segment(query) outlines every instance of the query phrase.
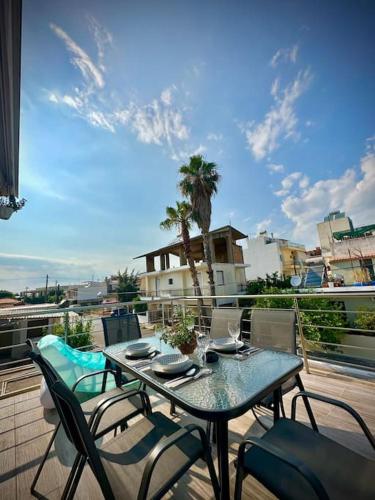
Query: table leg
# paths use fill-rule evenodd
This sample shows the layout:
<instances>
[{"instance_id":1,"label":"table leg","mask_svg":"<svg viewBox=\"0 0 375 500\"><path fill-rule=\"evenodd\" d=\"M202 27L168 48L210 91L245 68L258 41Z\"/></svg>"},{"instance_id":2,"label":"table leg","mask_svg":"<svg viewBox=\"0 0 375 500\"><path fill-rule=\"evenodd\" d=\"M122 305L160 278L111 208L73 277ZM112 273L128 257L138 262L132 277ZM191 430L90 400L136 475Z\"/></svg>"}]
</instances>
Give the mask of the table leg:
<instances>
[{"instance_id":1,"label":"table leg","mask_svg":"<svg viewBox=\"0 0 375 500\"><path fill-rule=\"evenodd\" d=\"M316 423L315 417L314 417L310 403L307 397L302 396L305 407L312 427L314 431L318 432L318 427ZM302 380L301 379L299 374L297 374L296 377L297 384L300 391L305 391Z\"/></svg>"},{"instance_id":2,"label":"table leg","mask_svg":"<svg viewBox=\"0 0 375 500\"><path fill-rule=\"evenodd\" d=\"M218 462L219 473L220 493L220 500L229 500L230 496L229 473L228 441L228 421L216 421L216 434Z\"/></svg>"},{"instance_id":3,"label":"table leg","mask_svg":"<svg viewBox=\"0 0 375 500\"><path fill-rule=\"evenodd\" d=\"M273 401L274 409L273 407L274 418L274 422L276 422L280 417L280 404L281 392L281 388L278 388L274 391L273 396Z\"/></svg>"}]
</instances>

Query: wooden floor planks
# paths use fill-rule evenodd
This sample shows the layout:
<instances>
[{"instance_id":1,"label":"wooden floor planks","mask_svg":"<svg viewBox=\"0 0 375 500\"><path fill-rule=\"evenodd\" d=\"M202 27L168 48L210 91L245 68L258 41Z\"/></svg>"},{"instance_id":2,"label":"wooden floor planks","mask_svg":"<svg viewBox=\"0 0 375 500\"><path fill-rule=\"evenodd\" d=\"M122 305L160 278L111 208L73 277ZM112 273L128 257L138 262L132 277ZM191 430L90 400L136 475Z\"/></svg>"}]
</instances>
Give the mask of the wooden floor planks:
<instances>
[{"instance_id":1,"label":"wooden floor planks","mask_svg":"<svg viewBox=\"0 0 375 500\"><path fill-rule=\"evenodd\" d=\"M0 500L12 499L23 500L30 498L30 485L54 428L56 417L53 413L44 411L39 403L38 390L0 401ZM334 372L316 365L309 376L304 372L302 376L306 389L340 399L349 403L363 416L371 430L375 435L375 381L351 377ZM350 416L342 411L320 403L313 403L313 410L323 432L350 447L370 457L374 457L359 429ZM66 439L60 438L52 450L38 485L38 489L46 498L59 499L74 454L66 447ZM166 498L197 499L207 500L213 497L206 469L203 463L198 463L166 496ZM233 490L235 471L233 464L240 440L247 434L262 435L262 430L249 412L230 423L230 470ZM75 497L80 500L96 500L102 497L90 470L85 470ZM246 479L243 498L269 499L274 497L253 479ZM152 397L153 408L169 414L169 403L156 395ZM177 419L181 424L198 421L180 411ZM299 419L307 421L305 409L300 405L297 413ZM289 410L291 396L287 395L285 399L286 406Z\"/></svg>"}]
</instances>

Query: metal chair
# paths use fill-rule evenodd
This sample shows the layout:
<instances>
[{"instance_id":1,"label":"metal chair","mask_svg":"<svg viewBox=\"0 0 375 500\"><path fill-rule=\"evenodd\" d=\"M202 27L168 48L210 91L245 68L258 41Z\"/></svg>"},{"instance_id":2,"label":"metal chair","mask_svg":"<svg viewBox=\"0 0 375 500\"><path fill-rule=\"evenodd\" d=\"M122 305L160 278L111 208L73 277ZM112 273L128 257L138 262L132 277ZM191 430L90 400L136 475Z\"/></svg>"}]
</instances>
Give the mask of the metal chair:
<instances>
[{"instance_id":1,"label":"metal chair","mask_svg":"<svg viewBox=\"0 0 375 500\"><path fill-rule=\"evenodd\" d=\"M228 321L238 321L240 324L240 328L242 325L243 309L233 308L214 308L212 311L211 325L210 330L210 335L211 339L214 339L228 337Z\"/></svg>"},{"instance_id":2,"label":"metal chair","mask_svg":"<svg viewBox=\"0 0 375 500\"><path fill-rule=\"evenodd\" d=\"M105 345L108 346L118 343L141 338L141 332L137 314L126 314L102 318Z\"/></svg>"},{"instance_id":3,"label":"metal chair","mask_svg":"<svg viewBox=\"0 0 375 500\"><path fill-rule=\"evenodd\" d=\"M56 406L69 441L75 446L79 457L77 470L71 482L69 490L64 493L63 498L73 498L84 466L87 461L98 482L104 497L107 500L128 498L142 500L147 498L160 499L190 468L199 459L203 459L207 463L216 499L219 497L219 486L211 456L208 447L207 439L203 429L196 425L181 427L161 413L154 413L144 417L126 430L104 444L100 449L96 447L89 425L75 396L61 380L52 385L52 391L56 400ZM106 402L99 412L104 411L116 402L112 400ZM95 418L92 422L92 430L96 425ZM192 435L196 431L200 437Z\"/></svg>"},{"instance_id":4,"label":"metal chair","mask_svg":"<svg viewBox=\"0 0 375 500\"><path fill-rule=\"evenodd\" d=\"M131 391L125 392L121 386L99 395L81 404L82 411L86 421L90 423L94 418L97 419L97 424L92 436L97 439L119 427L126 428L130 419L140 414L146 414L150 412L150 404L147 395L140 391ZM54 383L62 380L58 373L44 357L28 338L27 343L31 350L28 355L39 367L43 375L56 407L57 402L51 389ZM35 489L36 485L49 454L50 450L59 430L61 421L56 426L35 476L31 486L31 493L36 496L39 496ZM113 370L107 369L99 372L95 372L83 376L78 379L72 388L73 393L77 388L81 381L89 377L101 374L112 374L115 378L116 374ZM110 406L106 412L101 410L107 402L113 400L118 403L114 406Z\"/></svg>"},{"instance_id":5,"label":"metal chair","mask_svg":"<svg viewBox=\"0 0 375 500\"><path fill-rule=\"evenodd\" d=\"M297 353L296 338L296 316L294 310L279 310L253 309L251 316L251 327L250 342L252 346L262 348L286 352L293 354ZM257 409L273 410L273 392L271 394L258 403ZM297 387L297 382L294 377L283 384L281 388L281 395L285 394ZM254 409L251 410L260 425L267 430L269 427L262 422ZM283 416L285 417L285 410L283 404L282 397L280 403L280 408Z\"/></svg>"},{"instance_id":6,"label":"metal chair","mask_svg":"<svg viewBox=\"0 0 375 500\"><path fill-rule=\"evenodd\" d=\"M339 407L350 414L360 426L371 446L375 451L375 441L364 421L356 411L345 403L323 396L307 392L299 392L292 400L291 420L283 418L276 421L275 425L260 438L252 437L242 442L239 448L235 493L235 499L240 500L242 492L242 484L247 473L254 477L279 498L293 500L328 499L342 500L353 497L358 500L375 498L375 461L364 457L319 433L318 427L311 429L295 420L297 398L302 397L313 399Z\"/></svg>"}]
</instances>

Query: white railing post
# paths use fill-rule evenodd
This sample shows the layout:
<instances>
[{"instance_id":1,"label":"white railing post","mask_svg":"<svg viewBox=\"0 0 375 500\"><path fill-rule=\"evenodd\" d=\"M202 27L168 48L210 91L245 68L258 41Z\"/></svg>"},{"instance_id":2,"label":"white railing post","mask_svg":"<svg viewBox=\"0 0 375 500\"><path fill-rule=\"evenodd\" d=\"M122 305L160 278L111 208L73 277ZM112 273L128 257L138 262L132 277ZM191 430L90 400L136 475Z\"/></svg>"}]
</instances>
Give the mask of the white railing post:
<instances>
[{"instance_id":1,"label":"white railing post","mask_svg":"<svg viewBox=\"0 0 375 500\"><path fill-rule=\"evenodd\" d=\"M307 355L306 346L306 342L303 331L303 326L297 298L295 296L293 300L294 302L294 306L296 314L297 324L298 329L300 338L301 340L301 347L304 360L304 365L307 373L310 374L310 370L309 363Z\"/></svg>"}]
</instances>

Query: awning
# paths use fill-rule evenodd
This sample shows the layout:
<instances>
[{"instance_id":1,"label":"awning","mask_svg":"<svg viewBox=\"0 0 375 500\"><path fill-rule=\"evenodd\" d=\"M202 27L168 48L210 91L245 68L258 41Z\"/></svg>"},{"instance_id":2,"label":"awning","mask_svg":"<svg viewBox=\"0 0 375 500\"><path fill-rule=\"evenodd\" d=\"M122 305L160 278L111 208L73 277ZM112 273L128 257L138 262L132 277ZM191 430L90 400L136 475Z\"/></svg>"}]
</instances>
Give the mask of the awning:
<instances>
[{"instance_id":1,"label":"awning","mask_svg":"<svg viewBox=\"0 0 375 500\"><path fill-rule=\"evenodd\" d=\"M0 0L0 7L0 196L9 196L18 197L19 145L20 103L20 81L21 59L21 20L22 0Z\"/></svg>"},{"instance_id":2,"label":"awning","mask_svg":"<svg viewBox=\"0 0 375 500\"><path fill-rule=\"evenodd\" d=\"M344 231L336 232L333 233L333 237L337 240L350 239L366 236L366 234L375 232L375 224L371 224L373 225L369 225L358 227L352 230L348 230Z\"/></svg>"}]
</instances>

